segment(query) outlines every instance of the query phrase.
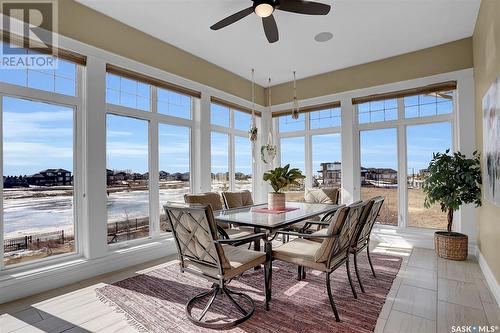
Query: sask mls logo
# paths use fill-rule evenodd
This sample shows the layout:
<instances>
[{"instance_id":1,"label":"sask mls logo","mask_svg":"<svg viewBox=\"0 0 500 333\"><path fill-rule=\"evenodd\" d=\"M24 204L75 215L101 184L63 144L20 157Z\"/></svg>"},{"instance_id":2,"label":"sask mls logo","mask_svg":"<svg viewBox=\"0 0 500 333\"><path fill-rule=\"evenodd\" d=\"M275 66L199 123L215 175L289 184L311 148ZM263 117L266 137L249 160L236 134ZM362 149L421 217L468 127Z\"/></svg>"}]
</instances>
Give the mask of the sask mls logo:
<instances>
[{"instance_id":1,"label":"sask mls logo","mask_svg":"<svg viewBox=\"0 0 500 333\"><path fill-rule=\"evenodd\" d=\"M27 1L11 0L9 1L1 1L2 11L2 21L3 41L0 52L1 59L0 68L5 69L55 69L57 65L57 61L53 56L57 50L57 36L56 32L57 24L57 18L56 5L54 1Z\"/></svg>"}]
</instances>

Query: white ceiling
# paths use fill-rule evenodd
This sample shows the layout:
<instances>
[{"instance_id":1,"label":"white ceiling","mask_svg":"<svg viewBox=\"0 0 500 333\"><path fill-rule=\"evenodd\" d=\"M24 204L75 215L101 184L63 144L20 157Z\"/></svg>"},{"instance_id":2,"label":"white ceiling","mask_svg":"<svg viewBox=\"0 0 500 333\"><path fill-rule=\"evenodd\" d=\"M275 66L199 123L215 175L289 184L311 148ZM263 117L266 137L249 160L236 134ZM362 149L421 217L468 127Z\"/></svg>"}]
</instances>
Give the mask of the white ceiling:
<instances>
[{"instance_id":1,"label":"white ceiling","mask_svg":"<svg viewBox=\"0 0 500 333\"><path fill-rule=\"evenodd\" d=\"M251 5L251 0L76 0L79 2L129 25L248 79L252 68L256 69L256 81L262 85L267 85L267 77L271 77L274 84L291 81L293 69L297 71L297 77L302 78L413 51L472 36L479 7L481 0L318 0L334 6L328 16L309 16L278 11L274 13L280 33L280 41L270 45L265 38L260 18L253 14L234 24L218 31L213 31L208 28L221 19ZM315 34L326 31L333 33L334 38L324 44L314 41Z\"/></svg>"}]
</instances>

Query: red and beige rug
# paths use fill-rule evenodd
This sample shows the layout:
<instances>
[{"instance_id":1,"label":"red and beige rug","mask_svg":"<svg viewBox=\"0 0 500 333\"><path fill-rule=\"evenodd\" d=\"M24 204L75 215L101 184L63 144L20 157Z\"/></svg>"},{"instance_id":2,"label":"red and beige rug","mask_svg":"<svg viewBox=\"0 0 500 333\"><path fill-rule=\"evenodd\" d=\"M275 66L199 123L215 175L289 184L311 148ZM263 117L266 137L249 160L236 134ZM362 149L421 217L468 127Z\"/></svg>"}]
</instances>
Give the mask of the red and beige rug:
<instances>
[{"instance_id":1,"label":"red and beige rug","mask_svg":"<svg viewBox=\"0 0 500 333\"><path fill-rule=\"evenodd\" d=\"M249 320L230 330L230 332L373 332L380 312L393 282L399 270L402 259L398 257L378 254L371 255L378 278L372 277L365 253L359 256L359 267L366 293L361 293L357 284L358 300L353 298L344 266L335 271L331 276L334 298L342 321L336 323L329 302L325 282L325 274L318 271L308 270L306 280L296 281L297 266L277 261L273 263L273 297L270 303L270 311L264 311L263 283L263 270L251 270L229 284L232 290L245 292L254 299L256 310ZM188 273L180 273L178 263L174 262L143 274L132 277L101 288L96 291L100 299L114 307L116 311L124 313L132 325L142 332L206 332L210 330L196 326L189 322L185 314L185 305L192 296L210 288L211 284L201 278ZM230 303L216 304L212 309L216 312L231 307ZM352 265L353 282L357 283Z\"/></svg>"}]
</instances>

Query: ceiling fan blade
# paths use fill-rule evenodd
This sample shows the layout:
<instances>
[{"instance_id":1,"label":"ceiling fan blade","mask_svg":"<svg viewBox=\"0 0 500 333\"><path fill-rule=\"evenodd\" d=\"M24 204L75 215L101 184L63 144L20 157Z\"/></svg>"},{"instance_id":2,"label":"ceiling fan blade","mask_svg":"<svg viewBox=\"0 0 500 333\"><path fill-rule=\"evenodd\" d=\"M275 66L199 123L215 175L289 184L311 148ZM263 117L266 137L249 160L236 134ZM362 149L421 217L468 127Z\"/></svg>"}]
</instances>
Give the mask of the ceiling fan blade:
<instances>
[{"instance_id":1,"label":"ceiling fan blade","mask_svg":"<svg viewBox=\"0 0 500 333\"><path fill-rule=\"evenodd\" d=\"M277 9L290 12L302 14L313 15L326 15L330 12L331 6L326 4L316 2L300 0L282 0L279 6Z\"/></svg>"},{"instance_id":2,"label":"ceiling fan blade","mask_svg":"<svg viewBox=\"0 0 500 333\"><path fill-rule=\"evenodd\" d=\"M218 30L236 22L249 15L254 12L253 7L249 7L227 17L216 23L209 28L213 30Z\"/></svg>"},{"instance_id":3,"label":"ceiling fan blade","mask_svg":"<svg viewBox=\"0 0 500 333\"><path fill-rule=\"evenodd\" d=\"M278 28L275 20L272 14L270 16L262 18L263 26L265 34L270 44L278 41L279 37Z\"/></svg>"}]
</instances>

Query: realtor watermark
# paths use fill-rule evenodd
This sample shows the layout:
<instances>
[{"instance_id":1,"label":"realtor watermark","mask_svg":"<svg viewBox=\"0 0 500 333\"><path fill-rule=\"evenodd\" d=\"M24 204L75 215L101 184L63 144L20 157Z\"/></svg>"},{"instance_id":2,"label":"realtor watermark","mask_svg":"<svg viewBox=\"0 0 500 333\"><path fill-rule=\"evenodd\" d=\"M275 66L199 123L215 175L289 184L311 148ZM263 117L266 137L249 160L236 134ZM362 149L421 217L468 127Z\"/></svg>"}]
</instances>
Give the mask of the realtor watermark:
<instances>
[{"instance_id":1,"label":"realtor watermark","mask_svg":"<svg viewBox=\"0 0 500 333\"><path fill-rule=\"evenodd\" d=\"M450 332L455 333L491 333L500 332L499 330L499 326L495 325L481 325L473 324L471 325L452 325L450 331Z\"/></svg>"},{"instance_id":2,"label":"realtor watermark","mask_svg":"<svg viewBox=\"0 0 500 333\"><path fill-rule=\"evenodd\" d=\"M5 69L53 69L57 68L57 61L55 57L57 54L57 3L53 0L30 1L10 0L0 1L3 15L1 24L3 36L3 42L0 49L0 68Z\"/></svg>"}]
</instances>

